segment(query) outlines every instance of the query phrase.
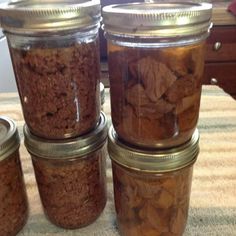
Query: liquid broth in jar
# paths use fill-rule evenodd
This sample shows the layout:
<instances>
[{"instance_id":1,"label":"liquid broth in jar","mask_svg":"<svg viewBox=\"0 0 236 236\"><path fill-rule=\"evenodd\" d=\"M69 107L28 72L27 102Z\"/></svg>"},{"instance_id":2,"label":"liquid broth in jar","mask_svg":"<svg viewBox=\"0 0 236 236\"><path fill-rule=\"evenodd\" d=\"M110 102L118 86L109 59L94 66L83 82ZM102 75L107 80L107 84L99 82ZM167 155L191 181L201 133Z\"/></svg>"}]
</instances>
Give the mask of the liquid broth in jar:
<instances>
[{"instance_id":1,"label":"liquid broth in jar","mask_svg":"<svg viewBox=\"0 0 236 236\"><path fill-rule=\"evenodd\" d=\"M183 235L187 223L193 171L193 165L196 160L199 151L198 142L199 136L196 130L190 140L177 148L168 149L160 151L148 151L145 149L138 149L133 146L128 145L120 140L114 130L110 129L109 135L108 150L112 162L112 166L114 190L114 199L117 219L117 223L119 231L122 236L179 236Z\"/></svg>"},{"instance_id":2,"label":"liquid broth in jar","mask_svg":"<svg viewBox=\"0 0 236 236\"><path fill-rule=\"evenodd\" d=\"M190 139L196 127L198 121L201 92L201 83L204 67L205 40L209 34L211 11L211 4L203 3L169 3L162 2L158 3L143 3L114 5L103 8L103 14L105 31L108 42L109 68L112 120L114 128L121 139L136 146L166 148L180 145Z\"/></svg>"}]
</instances>

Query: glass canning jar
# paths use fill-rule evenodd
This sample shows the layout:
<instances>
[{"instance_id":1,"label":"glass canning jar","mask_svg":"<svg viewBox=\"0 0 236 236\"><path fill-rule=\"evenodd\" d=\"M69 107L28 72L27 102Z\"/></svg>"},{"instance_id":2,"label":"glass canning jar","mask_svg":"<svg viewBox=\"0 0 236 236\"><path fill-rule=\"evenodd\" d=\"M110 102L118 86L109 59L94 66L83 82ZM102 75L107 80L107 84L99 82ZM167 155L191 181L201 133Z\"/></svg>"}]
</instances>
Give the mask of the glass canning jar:
<instances>
[{"instance_id":1,"label":"glass canning jar","mask_svg":"<svg viewBox=\"0 0 236 236\"><path fill-rule=\"evenodd\" d=\"M151 148L167 148L180 145L190 139L196 127L198 121L201 91L201 83L204 67L205 40L209 34L212 7L210 3L172 2L162 2L156 3L142 3L111 5L103 8L103 18L105 33L108 43L108 54L112 120L114 128L121 139L131 144Z\"/></svg>"},{"instance_id":2,"label":"glass canning jar","mask_svg":"<svg viewBox=\"0 0 236 236\"><path fill-rule=\"evenodd\" d=\"M175 148L158 151L149 151L135 148L134 146L129 146L118 139L116 134L112 128L109 133L108 146L108 150L112 163L114 191L114 197L118 228L122 236L179 236L183 234L187 222L190 196L192 179L193 165L197 157L199 150L198 142L199 136L196 130L191 139L185 144Z\"/></svg>"},{"instance_id":3,"label":"glass canning jar","mask_svg":"<svg viewBox=\"0 0 236 236\"><path fill-rule=\"evenodd\" d=\"M28 217L28 203L22 169L19 154L20 139L18 133L15 123L10 119L6 117L0 116L0 235L5 236L14 236L22 229L26 222Z\"/></svg>"},{"instance_id":4,"label":"glass canning jar","mask_svg":"<svg viewBox=\"0 0 236 236\"><path fill-rule=\"evenodd\" d=\"M7 38L16 80L25 120L31 132L38 136L50 139L62 139L82 135L92 130L96 125L99 119L100 113L100 91L99 87L100 77L100 66L98 30L100 25L100 4L98 0L86 1L74 1L70 0L64 1L60 0L56 1L49 0L45 1L33 1L27 0L8 3L0 5L0 9L1 25Z\"/></svg>"},{"instance_id":5,"label":"glass canning jar","mask_svg":"<svg viewBox=\"0 0 236 236\"><path fill-rule=\"evenodd\" d=\"M24 127L25 145L31 155L37 183L42 204L46 215L51 222L60 227L70 229L80 228L89 224L96 220L104 209L106 202L106 157L105 146L107 134L106 121L105 115L101 114L99 123L95 129L86 135L75 138L62 141L51 141L39 138L31 134L27 127Z\"/></svg>"}]
</instances>

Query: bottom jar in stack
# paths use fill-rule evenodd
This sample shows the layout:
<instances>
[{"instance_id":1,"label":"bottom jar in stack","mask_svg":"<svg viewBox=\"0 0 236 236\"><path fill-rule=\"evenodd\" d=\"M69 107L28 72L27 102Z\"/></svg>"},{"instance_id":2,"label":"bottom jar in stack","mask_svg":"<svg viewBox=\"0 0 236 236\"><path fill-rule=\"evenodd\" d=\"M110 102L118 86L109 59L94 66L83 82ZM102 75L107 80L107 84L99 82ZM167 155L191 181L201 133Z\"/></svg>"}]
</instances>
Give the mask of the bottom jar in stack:
<instances>
[{"instance_id":1,"label":"bottom jar in stack","mask_svg":"<svg viewBox=\"0 0 236 236\"><path fill-rule=\"evenodd\" d=\"M96 220L102 212L106 203L106 157L105 146L107 134L106 121L105 115L101 112L100 120L97 126L94 130L87 134L76 138L63 140L46 140L32 135L26 126L24 127L25 145L31 155L40 196L44 211L49 220L54 224L60 227L70 229L80 228L89 224Z\"/></svg>"},{"instance_id":2,"label":"bottom jar in stack","mask_svg":"<svg viewBox=\"0 0 236 236\"><path fill-rule=\"evenodd\" d=\"M181 236L184 232L187 221L190 196L192 179L193 165L197 157L199 150L198 142L199 138L197 129L189 142L175 148L156 151L141 150L127 145L121 142L118 138L112 127L109 132L108 151L112 161L115 205L117 217L117 222L119 230L122 236Z\"/></svg>"},{"instance_id":3,"label":"bottom jar in stack","mask_svg":"<svg viewBox=\"0 0 236 236\"><path fill-rule=\"evenodd\" d=\"M22 229L26 222L28 217L28 204L25 186L21 164L19 155L19 151L20 141L17 129L15 123L10 119L6 117L0 116L0 236L14 236Z\"/></svg>"}]
</instances>

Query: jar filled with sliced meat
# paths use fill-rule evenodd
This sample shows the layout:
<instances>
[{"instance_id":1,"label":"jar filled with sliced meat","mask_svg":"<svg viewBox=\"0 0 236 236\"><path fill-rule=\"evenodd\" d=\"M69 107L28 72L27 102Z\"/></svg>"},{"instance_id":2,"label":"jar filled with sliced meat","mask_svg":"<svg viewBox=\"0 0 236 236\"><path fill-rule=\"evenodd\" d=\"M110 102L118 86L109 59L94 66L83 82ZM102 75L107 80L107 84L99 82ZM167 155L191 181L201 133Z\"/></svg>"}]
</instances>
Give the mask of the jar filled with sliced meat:
<instances>
[{"instance_id":1,"label":"jar filled with sliced meat","mask_svg":"<svg viewBox=\"0 0 236 236\"><path fill-rule=\"evenodd\" d=\"M190 140L184 144L176 148L160 151L149 151L142 149L138 149L128 145L119 140L115 132L112 127L109 133L108 150L112 163L114 191L114 198L116 214L116 218L119 231L122 236L179 236L183 235L187 223L191 189L193 168L193 164L196 160L199 151L198 142L199 136L196 130Z\"/></svg>"},{"instance_id":2,"label":"jar filled with sliced meat","mask_svg":"<svg viewBox=\"0 0 236 236\"><path fill-rule=\"evenodd\" d=\"M108 42L110 84L112 120L114 128L121 139L133 145L151 148L166 148L180 145L190 139L197 125L199 113L201 90L201 83L204 67L205 40L209 34L211 11L211 4L199 3L167 3L163 2L157 3L122 4L103 8L103 16L106 35Z\"/></svg>"}]
</instances>

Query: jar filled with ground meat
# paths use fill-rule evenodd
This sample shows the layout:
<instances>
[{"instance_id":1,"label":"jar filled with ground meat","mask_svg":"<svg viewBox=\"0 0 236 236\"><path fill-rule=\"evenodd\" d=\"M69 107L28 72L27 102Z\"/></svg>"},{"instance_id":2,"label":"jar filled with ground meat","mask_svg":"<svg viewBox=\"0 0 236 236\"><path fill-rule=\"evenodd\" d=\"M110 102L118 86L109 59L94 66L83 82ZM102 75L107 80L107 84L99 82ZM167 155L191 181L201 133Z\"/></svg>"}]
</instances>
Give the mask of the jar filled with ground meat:
<instances>
[{"instance_id":1,"label":"jar filled with ground meat","mask_svg":"<svg viewBox=\"0 0 236 236\"><path fill-rule=\"evenodd\" d=\"M170 2L163 1L158 3L141 3L112 5L103 8L103 18L105 34L108 41L109 69L112 120L114 128L121 139L131 144L151 148L168 148L182 144L190 139L196 127L198 119L201 93L201 83L204 67L204 61L205 41L209 34L212 7L210 3Z\"/></svg>"},{"instance_id":2,"label":"jar filled with ground meat","mask_svg":"<svg viewBox=\"0 0 236 236\"><path fill-rule=\"evenodd\" d=\"M99 123L95 129L88 134L75 138L65 140L51 141L39 138L31 134L27 126L24 127L25 145L31 155L37 183L42 204L46 215L51 222L60 227L70 229L80 228L89 224L96 220L104 209L106 202L106 150L104 145L106 142L107 132L105 115L102 112Z\"/></svg>"},{"instance_id":3,"label":"jar filled with ground meat","mask_svg":"<svg viewBox=\"0 0 236 236\"><path fill-rule=\"evenodd\" d=\"M24 117L28 127L33 134L49 139L61 139L73 137L84 134L92 130L96 125L99 119L100 113L100 90L99 86L100 78L100 63L99 52L98 31L100 24L100 4L97 0L85 1L61 1L63 0L53 1L49 0L43 1L16 1L0 5L0 9L1 25L7 38L22 106Z\"/></svg>"},{"instance_id":4,"label":"jar filled with ground meat","mask_svg":"<svg viewBox=\"0 0 236 236\"><path fill-rule=\"evenodd\" d=\"M22 169L19 154L20 139L18 133L16 126L13 120L6 117L0 116L0 236L14 236L22 229L26 222L28 217L28 203Z\"/></svg>"},{"instance_id":5,"label":"jar filled with ground meat","mask_svg":"<svg viewBox=\"0 0 236 236\"><path fill-rule=\"evenodd\" d=\"M191 139L184 144L176 148L169 149L158 151L149 151L133 147L123 143L117 136L113 129L109 130L108 151L112 161L115 207L116 211L118 228L122 236L181 236L184 232L187 221L192 179L193 165L197 157L199 150L198 142L199 138L199 134L196 130Z\"/></svg>"}]
</instances>

